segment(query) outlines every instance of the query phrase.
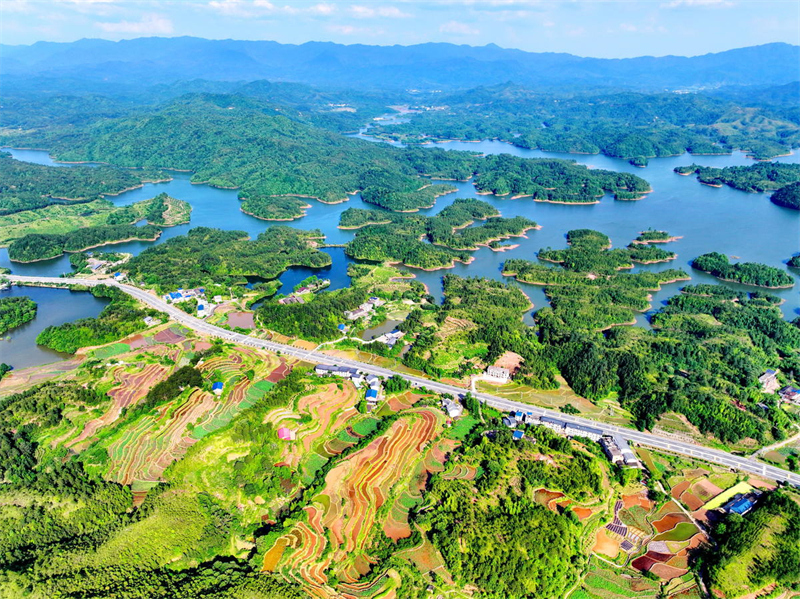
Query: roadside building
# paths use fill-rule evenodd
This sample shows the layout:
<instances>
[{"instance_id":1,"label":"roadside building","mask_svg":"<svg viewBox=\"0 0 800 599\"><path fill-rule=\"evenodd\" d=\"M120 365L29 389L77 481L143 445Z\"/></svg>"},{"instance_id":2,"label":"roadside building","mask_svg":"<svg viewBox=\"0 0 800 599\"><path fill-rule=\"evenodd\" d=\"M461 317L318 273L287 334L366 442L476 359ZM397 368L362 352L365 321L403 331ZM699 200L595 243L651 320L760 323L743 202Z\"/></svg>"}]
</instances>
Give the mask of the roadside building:
<instances>
[{"instance_id":1,"label":"roadside building","mask_svg":"<svg viewBox=\"0 0 800 599\"><path fill-rule=\"evenodd\" d=\"M454 400L446 399L442 399L442 406L450 418L454 419L460 417L463 412L463 408L459 402Z\"/></svg>"},{"instance_id":2,"label":"roadside building","mask_svg":"<svg viewBox=\"0 0 800 599\"><path fill-rule=\"evenodd\" d=\"M762 391L766 393L776 393L780 387L780 384L777 378L777 371L770 369L764 372L759 378L758 380L761 385Z\"/></svg>"},{"instance_id":3,"label":"roadside building","mask_svg":"<svg viewBox=\"0 0 800 599\"><path fill-rule=\"evenodd\" d=\"M346 378L351 378L360 374L357 369L348 367L332 365L319 364L315 366L315 373L320 376L331 375Z\"/></svg>"},{"instance_id":4,"label":"roadside building","mask_svg":"<svg viewBox=\"0 0 800 599\"><path fill-rule=\"evenodd\" d=\"M496 366L489 366L486 370L486 376L493 379L503 382L507 382L510 378L510 372L508 369Z\"/></svg>"}]
</instances>

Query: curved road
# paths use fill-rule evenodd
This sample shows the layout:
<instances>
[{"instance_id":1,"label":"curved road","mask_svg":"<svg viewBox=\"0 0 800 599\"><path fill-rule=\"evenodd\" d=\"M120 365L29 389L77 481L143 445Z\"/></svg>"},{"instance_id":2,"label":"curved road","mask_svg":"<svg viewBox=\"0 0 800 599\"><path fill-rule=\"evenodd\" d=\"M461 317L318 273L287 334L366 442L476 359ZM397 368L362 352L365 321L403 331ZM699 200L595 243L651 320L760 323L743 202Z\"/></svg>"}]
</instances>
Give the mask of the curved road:
<instances>
[{"instance_id":1,"label":"curved road","mask_svg":"<svg viewBox=\"0 0 800 599\"><path fill-rule=\"evenodd\" d=\"M10 281L22 283L95 285L102 284L115 286L144 303L167 314L175 321L200 333L237 343L293 356L299 359L318 364L340 365L357 368L364 372L382 376L399 375L414 384L442 393L460 395L466 392L461 388L353 360L333 357L311 350L306 350L233 332L210 324L164 302L161 298L136 287L112 280L94 280L75 278L38 277L5 275ZM685 455L767 478L788 483L800 487L800 475L745 457L736 456L726 452L689 443L672 440L650 433L604 423L510 400L484 393L476 393L475 396L488 405L504 411L518 411L531 412L536 415L553 417L563 421L600 429L607 434L620 436L630 442L674 453Z\"/></svg>"}]
</instances>

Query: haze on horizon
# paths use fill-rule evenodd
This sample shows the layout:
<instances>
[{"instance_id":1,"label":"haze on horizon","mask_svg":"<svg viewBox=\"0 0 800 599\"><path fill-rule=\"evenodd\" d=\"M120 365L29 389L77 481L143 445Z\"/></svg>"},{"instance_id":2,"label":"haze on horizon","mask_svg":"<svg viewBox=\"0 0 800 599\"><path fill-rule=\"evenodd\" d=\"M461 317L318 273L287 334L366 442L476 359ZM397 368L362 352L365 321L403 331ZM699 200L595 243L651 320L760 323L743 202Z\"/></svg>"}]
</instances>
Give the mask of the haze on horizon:
<instances>
[{"instance_id":1,"label":"haze on horizon","mask_svg":"<svg viewBox=\"0 0 800 599\"><path fill-rule=\"evenodd\" d=\"M65 42L89 37L116 40L150 36L172 37L189 36L217 39L274 40L283 43L300 44L309 41L330 41L343 44L410 45L428 42L445 42L478 46L489 44L535 52L561 52L600 58L673 55L690 56L773 42L800 43L800 10L794 0L748 1L733 0L559 1L519 0L439 0L428 2L413 0L362 1L176 0L3 0L0 39L4 45L30 44L40 41Z\"/></svg>"}]
</instances>

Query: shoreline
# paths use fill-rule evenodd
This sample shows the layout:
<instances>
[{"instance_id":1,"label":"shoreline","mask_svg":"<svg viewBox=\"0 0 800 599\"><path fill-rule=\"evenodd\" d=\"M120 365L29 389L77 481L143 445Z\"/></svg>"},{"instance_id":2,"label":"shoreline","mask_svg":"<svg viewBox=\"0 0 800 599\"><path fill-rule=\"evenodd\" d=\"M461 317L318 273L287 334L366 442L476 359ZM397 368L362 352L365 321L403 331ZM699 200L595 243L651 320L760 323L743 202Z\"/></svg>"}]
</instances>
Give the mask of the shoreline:
<instances>
[{"instance_id":1,"label":"shoreline","mask_svg":"<svg viewBox=\"0 0 800 599\"><path fill-rule=\"evenodd\" d=\"M684 238L681 236L672 236L665 239L643 240L634 240L630 243L637 245L644 245L674 242ZM640 237L647 232L639 232Z\"/></svg>"},{"instance_id":2,"label":"shoreline","mask_svg":"<svg viewBox=\"0 0 800 599\"><path fill-rule=\"evenodd\" d=\"M144 238L134 237L112 241L108 241L84 247L84 248L72 250L63 250L60 254L43 258L39 258L32 260L22 261L24 260L16 260L9 257L9 261L21 264L27 264L55 259L65 255L66 254L73 254L108 245L112 245L134 241L140 241L153 242L159 239L162 233L160 230L159 232L154 238Z\"/></svg>"},{"instance_id":3,"label":"shoreline","mask_svg":"<svg viewBox=\"0 0 800 599\"><path fill-rule=\"evenodd\" d=\"M338 225L337 228L343 230L356 230L370 226L378 226L382 225L391 224L391 219L386 221L369 221L361 225L347 226Z\"/></svg>"},{"instance_id":4,"label":"shoreline","mask_svg":"<svg viewBox=\"0 0 800 599\"><path fill-rule=\"evenodd\" d=\"M465 265L469 265L475 260L475 256L470 256L466 261L455 258L451 261L449 265L427 268L403 263L402 261L393 261L385 263L391 266L396 266L398 265L427 272L434 272L438 270L450 269L455 268L456 262L460 262Z\"/></svg>"},{"instance_id":5,"label":"shoreline","mask_svg":"<svg viewBox=\"0 0 800 599\"><path fill-rule=\"evenodd\" d=\"M699 271L709 275L721 281L733 283L742 285L750 287L756 287L766 289L771 289L775 290L784 289L790 289L794 287L794 283L786 285L776 286L761 285L749 283L745 283L741 281L719 277L707 271L692 267Z\"/></svg>"},{"instance_id":6,"label":"shoreline","mask_svg":"<svg viewBox=\"0 0 800 599\"><path fill-rule=\"evenodd\" d=\"M245 214L257 219L270 222L289 222L300 219L306 216L308 211L312 206L309 204L305 204L301 209L301 214L298 216L287 218L270 218L259 216L245 210L240 206L240 211Z\"/></svg>"}]
</instances>

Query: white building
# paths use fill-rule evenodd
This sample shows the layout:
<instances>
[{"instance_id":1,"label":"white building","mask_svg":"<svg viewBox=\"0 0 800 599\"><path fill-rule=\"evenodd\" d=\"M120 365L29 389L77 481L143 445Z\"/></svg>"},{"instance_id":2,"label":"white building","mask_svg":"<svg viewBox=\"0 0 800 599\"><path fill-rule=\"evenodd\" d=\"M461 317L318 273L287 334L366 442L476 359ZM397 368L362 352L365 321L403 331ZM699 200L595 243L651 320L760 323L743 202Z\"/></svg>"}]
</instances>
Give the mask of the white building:
<instances>
[{"instance_id":1,"label":"white building","mask_svg":"<svg viewBox=\"0 0 800 599\"><path fill-rule=\"evenodd\" d=\"M499 381L506 382L510 379L510 371L505 368L494 366L489 366L486 370L486 376Z\"/></svg>"}]
</instances>

